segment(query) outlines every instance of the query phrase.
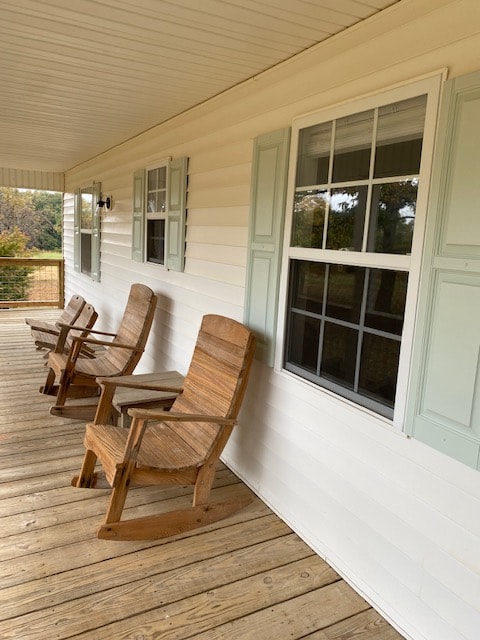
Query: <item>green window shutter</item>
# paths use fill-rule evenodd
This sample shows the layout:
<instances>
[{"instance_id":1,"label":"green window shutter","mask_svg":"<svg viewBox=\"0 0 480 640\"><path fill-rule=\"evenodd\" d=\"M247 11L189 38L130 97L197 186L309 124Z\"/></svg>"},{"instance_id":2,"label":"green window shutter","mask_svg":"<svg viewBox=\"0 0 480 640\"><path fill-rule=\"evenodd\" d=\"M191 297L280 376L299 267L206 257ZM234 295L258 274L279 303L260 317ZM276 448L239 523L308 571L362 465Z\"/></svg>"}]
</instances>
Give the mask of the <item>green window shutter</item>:
<instances>
[{"instance_id":1,"label":"green window shutter","mask_svg":"<svg viewBox=\"0 0 480 640\"><path fill-rule=\"evenodd\" d=\"M100 281L101 251L101 212L97 204L101 196L101 187L100 183L94 183L93 188L92 215L92 225L91 248L91 278L95 281Z\"/></svg>"},{"instance_id":2,"label":"green window shutter","mask_svg":"<svg viewBox=\"0 0 480 640\"><path fill-rule=\"evenodd\" d=\"M133 184L133 215L132 238L132 259L139 262L144 262L145 225L145 212L144 208L145 192L145 170L141 169L134 173Z\"/></svg>"},{"instance_id":3,"label":"green window shutter","mask_svg":"<svg viewBox=\"0 0 480 640\"><path fill-rule=\"evenodd\" d=\"M290 137L290 127L259 136L254 143L252 169L251 209L250 213L244 322L255 332L257 339L256 357L271 367L274 362L274 354L280 269L282 249Z\"/></svg>"},{"instance_id":4,"label":"green window shutter","mask_svg":"<svg viewBox=\"0 0 480 640\"><path fill-rule=\"evenodd\" d=\"M414 346L413 370L406 431L412 436L474 468L480 469L480 221L478 214L478 204L480 197L480 182L477 175L480 162L480 72L448 81L445 85L438 129L439 134L428 215L429 224L423 268L417 334Z\"/></svg>"},{"instance_id":5,"label":"green window shutter","mask_svg":"<svg viewBox=\"0 0 480 640\"><path fill-rule=\"evenodd\" d=\"M166 252L166 259L165 264L168 269L178 271L183 271L184 267L185 241L186 211L188 158L184 157L171 161L169 165L167 190L168 196L168 202L166 226L166 237L167 241Z\"/></svg>"},{"instance_id":6,"label":"green window shutter","mask_svg":"<svg viewBox=\"0 0 480 640\"><path fill-rule=\"evenodd\" d=\"M73 239L74 251L74 270L80 273L81 269L81 235L80 231L81 215L81 194L80 190L76 190L74 197L74 235Z\"/></svg>"}]
</instances>

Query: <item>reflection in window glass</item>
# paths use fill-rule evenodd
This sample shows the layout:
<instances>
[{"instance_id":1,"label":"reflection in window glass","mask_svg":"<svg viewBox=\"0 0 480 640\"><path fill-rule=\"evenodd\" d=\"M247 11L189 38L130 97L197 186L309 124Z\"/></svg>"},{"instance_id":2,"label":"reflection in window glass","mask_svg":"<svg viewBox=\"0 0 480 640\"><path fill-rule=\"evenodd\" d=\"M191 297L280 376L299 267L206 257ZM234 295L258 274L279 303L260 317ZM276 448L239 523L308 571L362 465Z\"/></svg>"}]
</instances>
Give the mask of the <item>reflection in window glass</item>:
<instances>
[{"instance_id":1,"label":"reflection in window glass","mask_svg":"<svg viewBox=\"0 0 480 640\"><path fill-rule=\"evenodd\" d=\"M366 179L369 175L374 118L374 111L372 110L342 118L336 121L335 140L335 149L333 163L333 182L341 182Z\"/></svg>"},{"instance_id":2,"label":"reflection in window glass","mask_svg":"<svg viewBox=\"0 0 480 640\"><path fill-rule=\"evenodd\" d=\"M426 96L419 96L411 99L387 105L379 108L374 178L379 178L406 175L414 175L419 174L422 145L423 132L426 108Z\"/></svg>"},{"instance_id":3,"label":"reflection in window glass","mask_svg":"<svg viewBox=\"0 0 480 640\"><path fill-rule=\"evenodd\" d=\"M81 196L81 201L80 224L82 229L92 229L93 200L93 196L91 192L87 192L82 189Z\"/></svg>"},{"instance_id":4,"label":"reflection in window glass","mask_svg":"<svg viewBox=\"0 0 480 640\"><path fill-rule=\"evenodd\" d=\"M331 146L332 122L327 122L304 129L300 132L299 147L299 162L297 168L297 186L304 186L325 184L328 180L329 161Z\"/></svg>"},{"instance_id":5,"label":"reflection in window glass","mask_svg":"<svg viewBox=\"0 0 480 640\"><path fill-rule=\"evenodd\" d=\"M295 193L292 233L292 246L303 247L322 248L325 216L327 204L327 192L318 190L317 191L310 190Z\"/></svg>"},{"instance_id":6,"label":"reflection in window glass","mask_svg":"<svg viewBox=\"0 0 480 640\"><path fill-rule=\"evenodd\" d=\"M358 336L358 332L351 328L327 322L325 324L323 350L321 364L321 376L338 383L343 387L350 389L354 389L356 359L351 356L357 352Z\"/></svg>"},{"instance_id":7,"label":"reflection in window glass","mask_svg":"<svg viewBox=\"0 0 480 640\"><path fill-rule=\"evenodd\" d=\"M365 333L363 337L363 344L359 380L359 392L363 395L384 403L392 408L394 404L400 348L400 342L382 336Z\"/></svg>"},{"instance_id":8,"label":"reflection in window glass","mask_svg":"<svg viewBox=\"0 0 480 640\"><path fill-rule=\"evenodd\" d=\"M297 261L293 261L291 279L292 285L291 306L294 308L313 312L318 314L322 312L323 301L324 297L325 277L326 265L323 263Z\"/></svg>"},{"instance_id":9,"label":"reflection in window glass","mask_svg":"<svg viewBox=\"0 0 480 640\"><path fill-rule=\"evenodd\" d=\"M329 265L328 274L329 272L326 305L326 314L328 317L346 321L358 324L360 320L361 309L364 289L365 269L356 267L350 267L346 265L336 264L338 265Z\"/></svg>"},{"instance_id":10,"label":"reflection in window glass","mask_svg":"<svg viewBox=\"0 0 480 640\"><path fill-rule=\"evenodd\" d=\"M166 165L147 171L147 211L150 213L162 213L166 211Z\"/></svg>"},{"instance_id":11,"label":"reflection in window glass","mask_svg":"<svg viewBox=\"0 0 480 640\"><path fill-rule=\"evenodd\" d=\"M298 373L303 372L308 379L315 381L347 397L368 399L374 401L377 411L388 416L393 408L401 337L403 325L408 277L408 273L391 270L297 260L292 260L290 278L291 295L288 318L288 338L285 359L285 368Z\"/></svg>"},{"instance_id":12,"label":"reflection in window glass","mask_svg":"<svg viewBox=\"0 0 480 640\"><path fill-rule=\"evenodd\" d=\"M406 181L374 185L372 191L372 196L368 250L379 253L398 254L411 254L418 186L418 180L404 180Z\"/></svg>"},{"instance_id":13,"label":"reflection in window glass","mask_svg":"<svg viewBox=\"0 0 480 640\"><path fill-rule=\"evenodd\" d=\"M164 265L165 253L165 220L157 220L153 219L151 220L147 220L147 261Z\"/></svg>"},{"instance_id":14,"label":"reflection in window glass","mask_svg":"<svg viewBox=\"0 0 480 640\"><path fill-rule=\"evenodd\" d=\"M367 185L364 186L340 189L332 189L330 201L326 247L328 249L357 251L361 252L364 232L367 192Z\"/></svg>"},{"instance_id":15,"label":"reflection in window glass","mask_svg":"<svg viewBox=\"0 0 480 640\"><path fill-rule=\"evenodd\" d=\"M309 317L294 313L292 313L290 324L289 337L289 361L314 374L317 372L317 359L320 331L320 323L319 319Z\"/></svg>"},{"instance_id":16,"label":"reflection in window glass","mask_svg":"<svg viewBox=\"0 0 480 640\"><path fill-rule=\"evenodd\" d=\"M370 274L366 305L365 324L368 327L393 334L402 335L408 277L406 272L391 270L371 269Z\"/></svg>"}]
</instances>

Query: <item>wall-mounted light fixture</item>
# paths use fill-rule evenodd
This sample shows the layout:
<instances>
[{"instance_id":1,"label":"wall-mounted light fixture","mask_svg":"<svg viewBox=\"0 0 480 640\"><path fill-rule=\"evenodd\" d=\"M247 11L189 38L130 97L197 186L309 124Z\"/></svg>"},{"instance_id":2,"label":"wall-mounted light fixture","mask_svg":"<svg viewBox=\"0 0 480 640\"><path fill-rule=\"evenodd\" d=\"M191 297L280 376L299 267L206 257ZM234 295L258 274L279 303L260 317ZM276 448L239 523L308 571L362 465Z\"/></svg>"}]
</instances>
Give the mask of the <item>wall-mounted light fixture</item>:
<instances>
[{"instance_id":1,"label":"wall-mounted light fixture","mask_svg":"<svg viewBox=\"0 0 480 640\"><path fill-rule=\"evenodd\" d=\"M100 198L97 203L97 206L103 209L108 212L109 211L113 208L113 199L111 195L101 195Z\"/></svg>"}]
</instances>

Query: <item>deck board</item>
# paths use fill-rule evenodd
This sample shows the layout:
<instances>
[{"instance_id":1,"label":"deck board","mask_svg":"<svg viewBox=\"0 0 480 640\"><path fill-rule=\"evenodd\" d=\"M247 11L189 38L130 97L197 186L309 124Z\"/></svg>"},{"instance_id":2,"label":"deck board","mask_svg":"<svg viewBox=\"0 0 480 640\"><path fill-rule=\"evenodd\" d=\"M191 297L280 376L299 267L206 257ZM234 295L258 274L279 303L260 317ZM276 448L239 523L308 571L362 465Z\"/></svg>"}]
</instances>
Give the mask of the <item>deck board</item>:
<instances>
[{"instance_id":1,"label":"deck board","mask_svg":"<svg viewBox=\"0 0 480 640\"><path fill-rule=\"evenodd\" d=\"M53 400L37 392L46 375L43 353L35 349L21 310L4 310L0 312L0 620L1 639L43 640L75 638L85 640L181 640L186 637L201 640L291 640L307 638L319 640L401 640L401 636L257 497L247 508L220 522L162 541L115 542L96 539L95 531L105 513L108 491L72 489L69 478L78 471L83 455L84 423L50 415L47 411ZM131 489L124 516L146 515L184 505L192 490L184 487ZM213 492L218 498L249 490L223 465L218 470ZM58 311L28 309L28 315L52 319Z\"/></svg>"}]
</instances>

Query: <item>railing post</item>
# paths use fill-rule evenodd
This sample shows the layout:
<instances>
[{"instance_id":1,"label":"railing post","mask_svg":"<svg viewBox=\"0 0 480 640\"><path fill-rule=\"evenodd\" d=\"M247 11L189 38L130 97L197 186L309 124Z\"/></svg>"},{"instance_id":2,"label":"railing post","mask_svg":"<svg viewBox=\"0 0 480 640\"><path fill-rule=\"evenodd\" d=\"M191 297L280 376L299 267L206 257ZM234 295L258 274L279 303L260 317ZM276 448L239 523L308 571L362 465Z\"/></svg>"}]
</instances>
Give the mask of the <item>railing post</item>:
<instances>
[{"instance_id":1,"label":"railing post","mask_svg":"<svg viewBox=\"0 0 480 640\"><path fill-rule=\"evenodd\" d=\"M64 297L65 299L64 292L64 259L62 259L59 264L59 273L58 296L58 308L63 310L64 306Z\"/></svg>"}]
</instances>

